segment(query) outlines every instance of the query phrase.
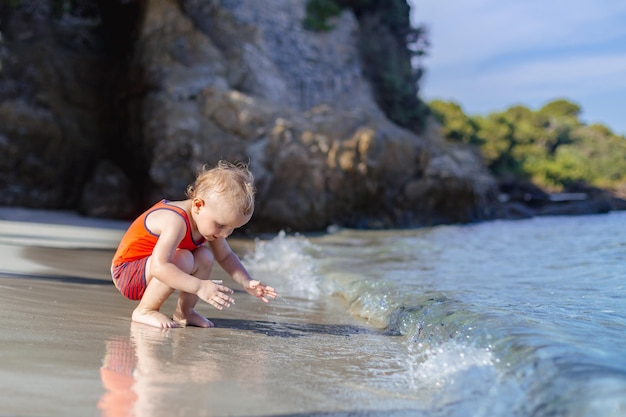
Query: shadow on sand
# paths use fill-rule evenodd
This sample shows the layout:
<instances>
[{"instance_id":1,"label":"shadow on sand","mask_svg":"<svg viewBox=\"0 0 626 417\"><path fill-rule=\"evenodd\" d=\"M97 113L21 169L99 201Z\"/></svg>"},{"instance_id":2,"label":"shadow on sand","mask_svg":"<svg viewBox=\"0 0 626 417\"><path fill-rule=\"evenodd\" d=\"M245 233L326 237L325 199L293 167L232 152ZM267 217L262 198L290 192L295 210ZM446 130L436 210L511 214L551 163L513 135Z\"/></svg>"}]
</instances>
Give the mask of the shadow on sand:
<instances>
[{"instance_id":1,"label":"shadow on sand","mask_svg":"<svg viewBox=\"0 0 626 417\"><path fill-rule=\"evenodd\" d=\"M356 334L371 334L379 332L368 328L350 325L326 324L304 323L290 323L266 321L238 319L210 318L216 327L238 330L250 331L272 337L295 338L314 333L319 334L339 336L348 336Z\"/></svg>"},{"instance_id":2,"label":"shadow on sand","mask_svg":"<svg viewBox=\"0 0 626 417\"><path fill-rule=\"evenodd\" d=\"M9 278L17 278L27 280L38 280L58 282L73 284L81 284L101 286L114 286L111 280L92 278L88 278L64 275L47 274L19 273L9 272L0 270L0 280L2 277Z\"/></svg>"}]
</instances>

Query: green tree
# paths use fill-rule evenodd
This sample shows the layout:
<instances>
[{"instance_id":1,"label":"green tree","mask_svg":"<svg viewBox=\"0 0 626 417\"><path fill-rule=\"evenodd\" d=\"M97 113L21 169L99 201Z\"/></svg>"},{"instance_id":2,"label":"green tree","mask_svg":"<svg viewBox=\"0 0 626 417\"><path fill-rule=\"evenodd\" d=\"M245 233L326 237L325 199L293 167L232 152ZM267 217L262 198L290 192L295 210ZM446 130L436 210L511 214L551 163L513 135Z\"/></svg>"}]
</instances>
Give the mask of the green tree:
<instances>
[{"instance_id":1,"label":"green tree","mask_svg":"<svg viewBox=\"0 0 626 417\"><path fill-rule=\"evenodd\" d=\"M520 162L513 157L513 151L516 145L515 138L515 126L503 113L493 113L484 118L477 116L477 124L479 128L477 134L482 143L481 150L488 166L495 175L499 177L522 177L523 173L520 168Z\"/></svg>"},{"instance_id":2,"label":"green tree","mask_svg":"<svg viewBox=\"0 0 626 417\"><path fill-rule=\"evenodd\" d=\"M562 98L550 102L537 111L533 111L523 106L513 106L502 112L495 112L485 116L470 117L466 115L458 104L452 102L434 101L429 104L433 113L442 125L442 131L447 140L478 144L487 164L496 177L507 178L530 179L537 185L548 190L556 190L581 181L603 188L615 188L626 183L626 138L616 135L603 125L586 125L579 120L581 107Z\"/></svg>"},{"instance_id":3,"label":"green tree","mask_svg":"<svg viewBox=\"0 0 626 417\"><path fill-rule=\"evenodd\" d=\"M478 127L475 121L464 113L460 105L454 102L447 102L440 100L434 100L429 103L430 110L433 114L435 118L442 126L442 133L448 140L452 141L479 145L482 143L477 136Z\"/></svg>"},{"instance_id":4,"label":"green tree","mask_svg":"<svg viewBox=\"0 0 626 417\"><path fill-rule=\"evenodd\" d=\"M539 114L551 117L560 118L571 118L578 119L580 114L581 110L580 106L574 103L568 101L564 99L558 99L548 103L541 108L538 112Z\"/></svg>"},{"instance_id":5,"label":"green tree","mask_svg":"<svg viewBox=\"0 0 626 417\"><path fill-rule=\"evenodd\" d=\"M302 22L305 29L316 31L326 31L332 29L332 25L328 24L328 19L339 15L342 11L341 7L335 0L309 0L306 5L306 15Z\"/></svg>"}]
</instances>

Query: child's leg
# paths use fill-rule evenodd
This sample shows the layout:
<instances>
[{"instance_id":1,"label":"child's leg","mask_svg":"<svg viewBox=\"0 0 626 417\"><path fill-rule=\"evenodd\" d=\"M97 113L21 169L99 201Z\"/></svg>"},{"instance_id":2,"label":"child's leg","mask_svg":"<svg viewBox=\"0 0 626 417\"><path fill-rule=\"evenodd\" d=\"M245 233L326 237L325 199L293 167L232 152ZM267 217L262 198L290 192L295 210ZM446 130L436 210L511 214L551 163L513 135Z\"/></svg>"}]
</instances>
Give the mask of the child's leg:
<instances>
[{"instance_id":1,"label":"child's leg","mask_svg":"<svg viewBox=\"0 0 626 417\"><path fill-rule=\"evenodd\" d=\"M178 324L159 311L160 307L174 290L154 277L149 282L139 304L133 312L132 317L133 321L161 328L169 328L178 327Z\"/></svg>"},{"instance_id":2,"label":"child's leg","mask_svg":"<svg viewBox=\"0 0 626 417\"><path fill-rule=\"evenodd\" d=\"M198 300L198 295L188 293L180 291L176 312L173 317L176 322L186 325L201 327L213 327L213 323L203 316L196 312L194 308ZM192 252L194 260L193 270L189 273L197 278L205 280L209 279L214 262L214 257L211 251L207 247L201 246Z\"/></svg>"},{"instance_id":3,"label":"child's leg","mask_svg":"<svg viewBox=\"0 0 626 417\"><path fill-rule=\"evenodd\" d=\"M150 257L146 265L146 276L147 286L139 304L132 314L132 320L138 322L157 327L166 328L178 327L178 323L159 311L161 306L174 290L174 289L155 278L151 276ZM183 271L187 273L191 273L194 265L194 256L189 250L177 250L174 255L172 262Z\"/></svg>"}]
</instances>

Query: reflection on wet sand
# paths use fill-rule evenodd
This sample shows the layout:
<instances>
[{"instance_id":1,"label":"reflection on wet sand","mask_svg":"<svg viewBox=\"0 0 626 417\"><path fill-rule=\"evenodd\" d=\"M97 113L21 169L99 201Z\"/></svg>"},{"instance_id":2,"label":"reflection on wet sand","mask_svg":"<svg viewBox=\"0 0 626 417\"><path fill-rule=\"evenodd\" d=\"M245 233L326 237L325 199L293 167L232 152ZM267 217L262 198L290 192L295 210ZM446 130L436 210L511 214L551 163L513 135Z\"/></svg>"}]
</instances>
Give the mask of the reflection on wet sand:
<instances>
[{"instance_id":1,"label":"reflection on wet sand","mask_svg":"<svg viewBox=\"0 0 626 417\"><path fill-rule=\"evenodd\" d=\"M100 370L101 380L106 391L102 396L98 404L98 408L102 410L102 417L111 417L132 416L135 403L137 399L137 395L133 389L134 381L133 373L136 365L136 358L134 346L130 340L125 338L117 338L106 342L106 351L102 367Z\"/></svg>"},{"instance_id":2,"label":"reflection on wet sand","mask_svg":"<svg viewBox=\"0 0 626 417\"><path fill-rule=\"evenodd\" d=\"M106 341L106 349L100 374L105 391L97 405L104 417L114 417L171 415L168 410L173 411L172 404L177 404L179 410L183 399L187 397L189 407L205 406L199 415L212 415L210 408L212 390L209 385L223 383L228 380L238 385L253 381L260 382L263 378L265 363L265 353L258 351L251 351L247 360L253 359L254 366L224 370L234 361L227 353L218 351L214 346L198 345L199 340L189 336L183 329L160 329L138 323L131 322L129 338L119 337Z\"/></svg>"}]
</instances>

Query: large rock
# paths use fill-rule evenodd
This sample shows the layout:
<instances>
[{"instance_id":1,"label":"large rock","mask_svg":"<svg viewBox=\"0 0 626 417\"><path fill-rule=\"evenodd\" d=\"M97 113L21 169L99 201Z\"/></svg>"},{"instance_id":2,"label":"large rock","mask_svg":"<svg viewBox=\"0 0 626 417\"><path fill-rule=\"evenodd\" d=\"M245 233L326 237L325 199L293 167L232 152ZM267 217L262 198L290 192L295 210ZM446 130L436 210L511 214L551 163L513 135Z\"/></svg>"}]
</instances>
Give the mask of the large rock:
<instances>
[{"instance_id":1,"label":"large rock","mask_svg":"<svg viewBox=\"0 0 626 417\"><path fill-rule=\"evenodd\" d=\"M170 0L149 0L140 32L134 72L149 77L150 91L138 99L134 106L142 109L141 133L146 152L151 152L150 177L156 186L154 197L182 198L186 183L192 181L195 167L223 158L248 162L257 179L258 205L252 224L255 229L289 228L296 230L321 229L334 223L358 227L409 226L473 220L493 217L494 182L472 150L443 143L435 127L420 135L402 129L390 122L377 107L363 74L357 48L359 26L353 15L346 11L336 20L333 31L322 33L305 32L300 23L304 17L304 0L263 2L230 1L212 2L193 0L183 1L183 9Z\"/></svg>"},{"instance_id":2,"label":"large rock","mask_svg":"<svg viewBox=\"0 0 626 417\"><path fill-rule=\"evenodd\" d=\"M433 122L420 135L392 124L377 106L364 73L358 49L360 25L349 10L334 19L332 31L316 33L302 29L306 0L181 0L109 1L83 0L71 4L81 16L54 16L54 1L23 0L17 9L1 6L4 42L0 43L0 192L0 204L47 208L78 208L90 215L125 218L161 198L181 199L197 168L224 159L248 162L257 180L258 203L251 230L319 230L333 224L361 227L413 226L494 218L495 183L473 150L445 143ZM133 209L122 202L131 195L139 201Z\"/></svg>"},{"instance_id":3,"label":"large rock","mask_svg":"<svg viewBox=\"0 0 626 417\"><path fill-rule=\"evenodd\" d=\"M5 3L1 8L2 31L0 41L0 204L52 208L75 208L82 184L97 155L101 136L105 132L101 128L100 98L104 95L102 88L104 84L103 59L95 50L94 40L84 28L90 21L52 21L47 18L52 13L50 5L44 1L22 6L29 12L16 13Z\"/></svg>"}]
</instances>

